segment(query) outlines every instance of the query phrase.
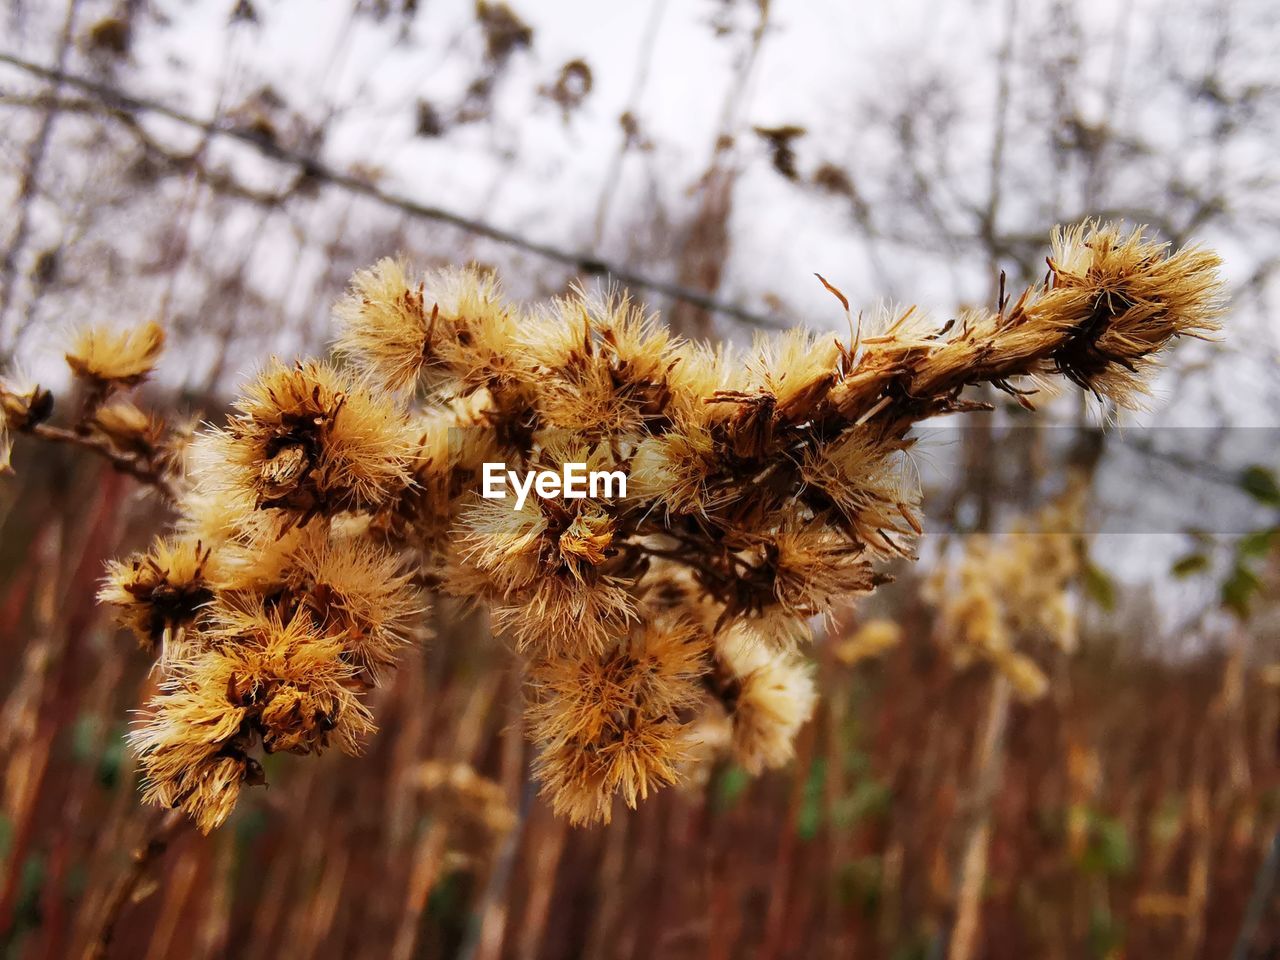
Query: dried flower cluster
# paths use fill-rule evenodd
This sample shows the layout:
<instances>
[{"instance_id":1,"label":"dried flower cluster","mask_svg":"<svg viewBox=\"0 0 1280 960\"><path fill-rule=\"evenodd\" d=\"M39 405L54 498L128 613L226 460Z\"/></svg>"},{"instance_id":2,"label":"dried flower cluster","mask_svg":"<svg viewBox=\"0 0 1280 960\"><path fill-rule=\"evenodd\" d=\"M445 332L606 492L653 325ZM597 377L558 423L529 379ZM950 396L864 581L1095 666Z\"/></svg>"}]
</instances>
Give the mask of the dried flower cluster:
<instances>
[{"instance_id":1,"label":"dried flower cluster","mask_svg":"<svg viewBox=\"0 0 1280 960\"><path fill-rule=\"evenodd\" d=\"M501 785L478 774L470 764L430 760L416 767L414 779L416 784L431 801L433 813L447 823L453 832L452 840L461 848L460 853L481 850L495 839L500 838L516 826L517 814L512 808Z\"/></svg>"},{"instance_id":2,"label":"dried flower cluster","mask_svg":"<svg viewBox=\"0 0 1280 960\"><path fill-rule=\"evenodd\" d=\"M354 753L373 726L363 696L420 628L423 589L444 591L486 605L493 625L528 661L527 730L540 749L536 771L554 807L576 823L608 820L617 795L630 805L683 776L710 716L729 724L726 748L751 772L784 763L814 703L814 687L801 649L812 619L883 581L878 562L911 554L918 496L903 467L913 423L936 415L983 407L962 397L968 385L990 383L1027 404L1036 379L1059 374L1116 403L1131 404L1155 355L1177 337L1209 335L1222 311L1216 256L1194 248L1176 252L1111 226L1089 224L1056 234L1046 283L988 311L968 310L940 325L909 309L841 339L800 330L761 340L742 355L681 341L625 298L572 296L531 310L509 304L491 276L468 269L413 277L405 264L388 260L358 274L338 308L338 362L271 363L249 387L226 424L195 436L175 491L180 517L175 531L145 555L113 566L102 596L163 660L166 680L134 738L150 800L187 809L206 831L226 819L242 785L262 780L257 751L317 752L331 744ZM479 496L486 461L530 471L577 463L628 475L626 498L486 500ZM83 338L72 367L105 395L136 380L145 359L152 337ZM149 420L119 412L98 428L115 445L150 435ZM6 421L20 431L28 404L5 393Z\"/></svg>"},{"instance_id":3,"label":"dried flower cluster","mask_svg":"<svg viewBox=\"0 0 1280 960\"><path fill-rule=\"evenodd\" d=\"M1002 536L973 535L965 539L963 554L954 565L941 564L931 577L926 592L938 609L937 634L962 669L976 661L985 661L1006 677L1014 691L1024 699L1035 700L1046 692L1050 681L1025 648L1041 640L1068 654L1076 648L1077 634L1071 589L1084 570L1083 540L1078 533L1084 487L1074 483L1065 494Z\"/></svg>"},{"instance_id":4,"label":"dried flower cluster","mask_svg":"<svg viewBox=\"0 0 1280 960\"><path fill-rule=\"evenodd\" d=\"M280 525L257 526L258 512L243 515L220 499L191 492L177 539L160 539L145 556L112 566L100 599L120 606L123 621L159 653L166 675L147 721L130 736L142 762L147 799L186 808L207 831L229 815L241 784L262 782L262 769L252 750L318 753L332 745L356 755L375 727L364 698L403 645L419 633L423 605L401 551L338 517L298 524L313 508L309 503L290 514L282 506L268 515ZM206 433L195 446L216 446L234 433Z\"/></svg>"},{"instance_id":5,"label":"dried flower cluster","mask_svg":"<svg viewBox=\"0 0 1280 960\"><path fill-rule=\"evenodd\" d=\"M52 411L52 395L36 386L18 383L15 378L0 380L0 475L12 474L11 457L15 433L32 429L46 420Z\"/></svg>"},{"instance_id":6,"label":"dried flower cluster","mask_svg":"<svg viewBox=\"0 0 1280 960\"><path fill-rule=\"evenodd\" d=\"M0 378L0 475L11 472L10 459L14 435L27 434L89 448L113 462L116 467L156 487L165 496L173 498L169 477L177 468L165 422L118 396L144 381L154 368L164 346L164 331L153 322L136 329L119 332L88 326L75 332L65 359L72 372L79 397L78 411L71 429L48 423L54 412L54 395L38 385L19 382L17 378Z\"/></svg>"},{"instance_id":7,"label":"dried flower cluster","mask_svg":"<svg viewBox=\"0 0 1280 960\"><path fill-rule=\"evenodd\" d=\"M898 622L888 619L878 618L862 624L849 636L836 644L833 651L838 661L849 666L876 659L896 647L903 639L904 631Z\"/></svg>"}]
</instances>

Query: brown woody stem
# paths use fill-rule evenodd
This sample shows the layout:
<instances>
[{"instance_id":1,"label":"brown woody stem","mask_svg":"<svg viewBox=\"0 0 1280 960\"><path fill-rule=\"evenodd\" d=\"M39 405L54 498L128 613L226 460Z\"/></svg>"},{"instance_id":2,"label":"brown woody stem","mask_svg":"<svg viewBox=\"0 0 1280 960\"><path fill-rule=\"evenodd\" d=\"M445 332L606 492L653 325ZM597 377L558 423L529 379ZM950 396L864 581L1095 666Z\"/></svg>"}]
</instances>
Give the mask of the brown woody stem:
<instances>
[{"instance_id":1,"label":"brown woody stem","mask_svg":"<svg viewBox=\"0 0 1280 960\"><path fill-rule=\"evenodd\" d=\"M110 462L116 470L129 474L139 481L156 489L168 503L176 503L177 492L167 471L161 466L135 454L123 453L115 448L108 439L90 434L82 434L72 430L43 423L20 427L21 432L47 440L69 444L92 451Z\"/></svg>"}]
</instances>

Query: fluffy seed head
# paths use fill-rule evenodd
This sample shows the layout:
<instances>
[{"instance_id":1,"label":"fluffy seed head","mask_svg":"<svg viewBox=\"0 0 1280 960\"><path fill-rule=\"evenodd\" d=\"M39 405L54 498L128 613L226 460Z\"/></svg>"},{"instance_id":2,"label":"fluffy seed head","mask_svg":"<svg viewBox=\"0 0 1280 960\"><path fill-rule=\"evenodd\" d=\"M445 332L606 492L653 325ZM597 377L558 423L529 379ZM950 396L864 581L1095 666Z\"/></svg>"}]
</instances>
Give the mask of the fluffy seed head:
<instances>
[{"instance_id":1,"label":"fluffy seed head","mask_svg":"<svg viewBox=\"0 0 1280 960\"><path fill-rule=\"evenodd\" d=\"M1176 337L1206 338L1216 331L1224 309L1223 284L1217 272L1222 262L1214 253L1191 246L1169 255L1167 245L1145 239L1140 228L1125 232L1118 225L1087 222L1071 229L1058 228L1053 235L1053 255L1050 259L1053 287L1032 306L1031 311L1066 331L1065 342L1051 354L1053 369L1082 387L1129 407L1145 389L1143 374L1157 352Z\"/></svg>"},{"instance_id":2,"label":"fluffy seed head","mask_svg":"<svg viewBox=\"0 0 1280 960\"><path fill-rule=\"evenodd\" d=\"M127 330L115 331L101 327L87 326L77 331L65 356L66 361L76 376L87 381L96 388L133 386L142 381L151 372L164 346L165 337L163 329L153 321Z\"/></svg>"},{"instance_id":3,"label":"fluffy seed head","mask_svg":"<svg viewBox=\"0 0 1280 960\"><path fill-rule=\"evenodd\" d=\"M607 820L618 795L629 805L680 776L712 720L739 762L751 772L785 763L814 703L814 681L796 650L809 636L810 621L883 581L872 564L910 556L919 495L904 477L911 426L929 417L975 408L965 388L990 384L1030 407L1027 384L1064 376L1120 403L1129 401L1153 355L1178 336L1206 336L1219 311L1215 258L1194 250L1174 253L1114 228L1091 225L1057 238L1049 282L991 310L969 309L939 323L908 307L837 340L800 331L763 340L742 354L678 341L623 297L570 297L528 316L505 303L492 276L474 269L411 276L402 262L384 261L357 275L337 311L340 349L357 374L319 362L269 366L246 391L228 425L183 444L164 437L137 407L105 403L110 392L146 374L150 345L85 338L69 359L89 388L78 424L117 454L189 465L178 491L178 548L113 568L105 593L150 643L166 640L168 677L136 735L149 800L185 807L206 830L227 818L242 787L262 780L254 750L314 753L333 743L355 752L372 725L362 698L415 629L421 605L408 577L489 607L492 627L531 659L527 724L540 749L537 773L553 806L576 822ZM977 547L936 620L951 627L957 657L985 661L1026 697L1043 691L1045 677L1021 646L1032 635L1069 646L1073 609L1063 586L1078 560L1071 550ZM627 498L481 500L484 463L558 472L567 462L629 475ZM27 432L52 409L47 396L0 389L4 427ZM834 652L853 663L896 642L897 631L868 627ZM475 777L456 790L481 802Z\"/></svg>"},{"instance_id":4,"label":"fluffy seed head","mask_svg":"<svg viewBox=\"0 0 1280 960\"><path fill-rule=\"evenodd\" d=\"M519 818L512 808L501 784L482 776L469 764L431 760L423 763L415 771L415 782L431 799L432 811L452 825L480 831L482 840L504 835L516 826Z\"/></svg>"},{"instance_id":5,"label":"fluffy seed head","mask_svg":"<svg viewBox=\"0 0 1280 960\"><path fill-rule=\"evenodd\" d=\"M619 794L630 809L659 788L673 784L679 779L681 763L686 759L690 744L685 726L670 720L651 718L638 714L605 742L586 745L569 742L558 743L542 751L535 764L535 775L543 784L542 794L549 797L554 811L576 825L611 821L613 799Z\"/></svg>"},{"instance_id":6,"label":"fluffy seed head","mask_svg":"<svg viewBox=\"0 0 1280 960\"><path fill-rule=\"evenodd\" d=\"M645 439L638 447L632 461L629 490L638 498L655 502L670 514L703 514L719 505L720 499L710 486L710 480L716 468L718 459L712 437L705 428L695 427Z\"/></svg>"},{"instance_id":7,"label":"fluffy seed head","mask_svg":"<svg viewBox=\"0 0 1280 960\"><path fill-rule=\"evenodd\" d=\"M796 618L829 613L835 603L870 591L882 581L867 558L840 533L829 529L791 526L775 533L764 545L767 562L774 572L774 594L783 610Z\"/></svg>"},{"instance_id":8,"label":"fluffy seed head","mask_svg":"<svg viewBox=\"0 0 1280 960\"><path fill-rule=\"evenodd\" d=\"M836 658L844 664L851 665L876 658L901 643L903 632L901 627L896 621L885 619L874 619L863 624L849 637L839 642L834 649Z\"/></svg>"},{"instance_id":9,"label":"fluffy seed head","mask_svg":"<svg viewBox=\"0 0 1280 960\"><path fill-rule=\"evenodd\" d=\"M580 292L554 302L551 309L531 320L522 333L520 345L540 380L536 406L542 419L553 428L572 430L583 436L617 436L662 431L671 423L673 402L688 402L671 375L681 361L676 341L626 297L589 298Z\"/></svg>"},{"instance_id":10,"label":"fluffy seed head","mask_svg":"<svg viewBox=\"0 0 1280 960\"><path fill-rule=\"evenodd\" d=\"M409 280L407 264L401 259L385 258L369 269L358 271L352 279L348 294L335 305L334 312L340 329L335 347L396 391L416 386L423 371L432 360L431 340L438 315L434 306L429 308L425 302L423 283Z\"/></svg>"},{"instance_id":11,"label":"fluffy seed head","mask_svg":"<svg viewBox=\"0 0 1280 960\"><path fill-rule=\"evenodd\" d=\"M636 629L602 655L551 658L535 664L531 675L533 699L529 712L531 737L543 748L534 771L557 812L567 815L573 823L609 822L614 795L619 795L632 808L652 790L675 782L692 743L688 727L680 716L698 702L702 694L700 680L709 667L709 641L706 632L693 623L679 618L663 618Z\"/></svg>"},{"instance_id":12,"label":"fluffy seed head","mask_svg":"<svg viewBox=\"0 0 1280 960\"><path fill-rule=\"evenodd\" d=\"M322 634L306 611L287 616L256 603L242 606L218 606L211 612L210 646L175 664L151 704L147 720L129 736L142 764L145 797L157 803L186 808L205 832L223 822L234 807L241 783L262 783L262 767L247 752L257 738L266 752L318 753L333 742L349 753L358 753L363 739L373 732L371 717L352 685L355 668L343 659L341 643Z\"/></svg>"},{"instance_id":13,"label":"fluffy seed head","mask_svg":"<svg viewBox=\"0 0 1280 960\"><path fill-rule=\"evenodd\" d=\"M197 540L158 538L146 553L136 555L124 561L109 561L106 579L98 594L98 601L118 607L117 620L134 633L143 649L167 655L172 645L181 648L184 631L191 627L213 596L211 585L210 551Z\"/></svg>"},{"instance_id":14,"label":"fluffy seed head","mask_svg":"<svg viewBox=\"0 0 1280 960\"><path fill-rule=\"evenodd\" d=\"M53 397L51 393L17 375L0 376L0 477L12 472L10 462L13 432L29 428L44 421L51 415L53 408Z\"/></svg>"},{"instance_id":15,"label":"fluffy seed head","mask_svg":"<svg viewBox=\"0 0 1280 960\"><path fill-rule=\"evenodd\" d=\"M117 450L144 455L151 455L159 449L165 434L165 425L162 419L143 410L127 400L116 400L95 410L92 415L93 426L109 439Z\"/></svg>"},{"instance_id":16,"label":"fluffy seed head","mask_svg":"<svg viewBox=\"0 0 1280 960\"><path fill-rule=\"evenodd\" d=\"M717 644L717 658L728 679L730 690L730 714L733 725L732 741L735 758L749 773L758 774L765 769L785 765L794 755L794 740L799 730L812 714L816 701L816 694L809 666L793 653L772 650L740 635L731 634Z\"/></svg>"},{"instance_id":17,"label":"fluffy seed head","mask_svg":"<svg viewBox=\"0 0 1280 960\"><path fill-rule=\"evenodd\" d=\"M210 491L222 488L253 497L256 508L280 510L293 522L305 523L318 513L370 509L383 504L409 484L413 438L405 418L389 396L345 376L330 365L314 361L287 366L274 360L237 403L238 412L220 433L224 440L213 445L227 458L225 464L210 463L210 475L197 476Z\"/></svg>"},{"instance_id":18,"label":"fluffy seed head","mask_svg":"<svg viewBox=\"0 0 1280 960\"><path fill-rule=\"evenodd\" d=\"M453 396L464 396L481 387L498 392L514 381L516 318L493 274L473 268L440 270L416 280L409 278L404 262L386 258L370 269L356 274L350 292L334 309L341 329L336 347L361 367L397 391L420 383Z\"/></svg>"},{"instance_id":19,"label":"fluffy seed head","mask_svg":"<svg viewBox=\"0 0 1280 960\"><path fill-rule=\"evenodd\" d=\"M402 559L371 540L355 537L328 536L321 540L312 536L292 557L291 586L303 594L305 606L310 610L323 633L340 641L346 658L376 680L380 672L393 665L401 648L405 646L425 609Z\"/></svg>"},{"instance_id":20,"label":"fluffy seed head","mask_svg":"<svg viewBox=\"0 0 1280 960\"><path fill-rule=\"evenodd\" d=\"M806 452L801 465L801 476L810 489L810 502L820 509L830 509L835 522L857 542L863 544L872 557L889 558L910 555L906 545L922 529L916 514L919 497L919 488L907 481L905 457L906 442L880 436L873 430L853 428L829 443L816 445Z\"/></svg>"}]
</instances>

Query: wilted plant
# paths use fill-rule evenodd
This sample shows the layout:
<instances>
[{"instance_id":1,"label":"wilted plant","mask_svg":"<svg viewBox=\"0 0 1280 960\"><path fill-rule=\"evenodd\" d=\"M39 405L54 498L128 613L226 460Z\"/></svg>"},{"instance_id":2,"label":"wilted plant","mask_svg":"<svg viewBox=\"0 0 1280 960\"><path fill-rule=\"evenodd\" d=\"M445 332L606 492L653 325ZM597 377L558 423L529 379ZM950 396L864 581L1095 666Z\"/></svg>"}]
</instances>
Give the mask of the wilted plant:
<instances>
[{"instance_id":1,"label":"wilted plant","mask_svg":"<svg viewBox=\"0 0 1280 960\"><path fill-rule=\"evenodd\" d=\"M1050 682L1026 648L1041 640L1068 654L1076 648L1077 626L1071 591L1084 569L1084 544L1078 532L1085 488L1074 482L1062 496L1017 524L1007 536L975 535L966 538L962 555L954 564L940 563L928 582L926 592L937 608L937 636L949 648L957 665L963 668L977 660L991 664L1023 699L1035 699L1044 694Z\"/></svg>"},{"instance_id":2,"label":"wilted plant","mask_svg":"<svg viewBox=\"0 0 1280 960\"><path fill-rule=\"evenodd\" d=\"M479 774L467 763L448 763L432 759L421 764L414 771L414 783L433 801L433 809L456 833L456 840L463 845L480 846L509 832L516 825L517 815L509 803L502 785Z\"/></svg>"},{"instance_id":3,"label":"wilted plant","mask_svg":"<svg viewBox=\"0 0 1280 960\"><path fill-rule=\"evenodd\" d=\"M851 666L878 658L894 648L903 640L904 630L897 621L885 618L876 618L860 625L848 637L837 642L834 648L834 653L837 660L846 665Z\"/></svg>"},{"instance_id":4,"label":"wilted plant","mask_svg":"<svg viewBox=\"0 0 1280 960\"><path fill-rule=\"evenodd\" d=\"M813 618L884 581L876 562L910 555L919 497L904 467L913 424L936 415L984 407L962 396L966 386L989 383L1028 405L1037 379L1059 375L1121 405L1133 404L1156 354L1177 336L1207 336L1222 312L1216 256L1194 248L1171 253L1135 232L1088 224L1055 234L1046 282L991 311L968 310L939 327L913 309L884 315L873 331L851 326L847 340L800 330L761 340L743 355L678 340L626 298L575 295L529 311L504 301L494 277L469 269L412 277L404 264L389 259L358 275L337 310L339 362L270 363L249 387L226 424L199 432L179 459L149 417L101 405L113 392L138 382L154 358L151 335L83 335L70 363L92 399L74 430L47 428L44 393L2 393L8 429L82 441L172 493L180 515L174 532L146 554L113 566L101 596L162 660L166 679L133 738L149 800L187 810L206 831L228 817L242 785L263 779L256 750L315 753L333 744L354 753L374 726L363 697L421 628L425 592L444 591L488 606L493 626L529 660L527 728L541 749L536 771L555 808L576 823L608 820L616 794L631 805L679 777L707 714L722 714L731 725L730 750L751 771L786 763L816 695L799 649ZM530 497L520 506L480 497L483 464L559 472L569 463L627 475L627 496Z\"/></svg>"}]
</instances>

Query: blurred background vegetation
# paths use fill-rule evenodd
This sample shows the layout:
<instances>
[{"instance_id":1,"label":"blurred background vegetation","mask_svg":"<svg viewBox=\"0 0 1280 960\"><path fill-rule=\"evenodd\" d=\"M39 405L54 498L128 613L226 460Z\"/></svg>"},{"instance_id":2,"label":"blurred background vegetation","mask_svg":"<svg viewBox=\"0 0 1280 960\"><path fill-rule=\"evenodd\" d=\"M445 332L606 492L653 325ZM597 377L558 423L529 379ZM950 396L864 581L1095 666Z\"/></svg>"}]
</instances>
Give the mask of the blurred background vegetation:
<instances>
[{"instance_id":1,"label":"blurred background vegetation","mask_svg":"<svg viewBox=\"0 0 1280 960\"><path fill-rule=\"evenodd\" d=\"M380 730L363 759L269 760L268 780L214 837L163 828L140 803L122 734L156 678L92 601L104 560L142 545L164 520L128 479L71 452L21 444L0 490L0 943L11 957L507 957L1235 958L1280 956L1278 555L1280 386L1274 313L1280 230L1275 148L1280 120L1280 19L1266 1L912 0L889 10L798 0L661 0L606 7L581 0L499 3L464 0L8 0L0 49L0 356L58 389L61 335L77 320L160 321L172 344L146 399L173 418L215 417L261 357L321 350L332 333L327 311L353 269L400 250L422 264L471 261L497 266L518 298L561 292L571 283L622 282L687 336L741 341L777 325L843 330L845 315L811 275L818 270L863 309L886 297L945 315L1041 277L1051 226L1096 215L1147 224L1173 244L1200 240L1223 253L1234 302L1222 343L1182 346L1157 384L1151 413L1104 432L1114 413L1071 394L1043 405L1039 430L1002 394L994 416L952 431L923 471L928 516L922 567L821 629L813 648L822 700L791 768L756 779L729 765L593 830L568 829L533 794L517 711L521 668L478 618L441 606L429 648L414 652L374 702ZM1063 537L1074 560L1063 593L1078 627L1065 647L1029 634L1022 648L1050 683L1037 700L1009 697L1009 677L983 663L958 664L931 578L980 534L1006 530L1061 495L1071 475L1087 490L1084 514L1037 537Z\"/></svg>"}]
</instances>

